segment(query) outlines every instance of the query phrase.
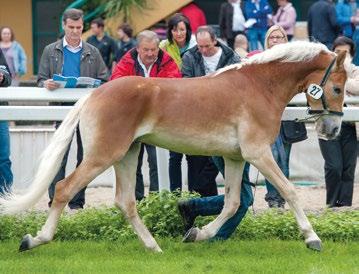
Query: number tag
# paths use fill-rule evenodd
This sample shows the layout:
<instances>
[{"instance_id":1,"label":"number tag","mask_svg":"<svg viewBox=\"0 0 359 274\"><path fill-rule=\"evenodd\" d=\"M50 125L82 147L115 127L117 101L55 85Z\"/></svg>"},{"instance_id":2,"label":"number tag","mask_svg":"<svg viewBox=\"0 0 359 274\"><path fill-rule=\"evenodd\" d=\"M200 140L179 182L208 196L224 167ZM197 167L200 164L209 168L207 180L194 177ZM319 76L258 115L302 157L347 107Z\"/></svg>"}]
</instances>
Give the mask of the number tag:
<instances>
[{"instance_id":1,"label":"number tag","mask_svg":"<svg viewBox=\"0 0 359 274\"><path fill-rule=\"evenodd\" d=\"M323 90L319 85L315 84L310 84L309 88L308 86L307 94L313 98L317 100L317 99L321 98L322 94L323 94Z\"/></svg>"}]
</instances>

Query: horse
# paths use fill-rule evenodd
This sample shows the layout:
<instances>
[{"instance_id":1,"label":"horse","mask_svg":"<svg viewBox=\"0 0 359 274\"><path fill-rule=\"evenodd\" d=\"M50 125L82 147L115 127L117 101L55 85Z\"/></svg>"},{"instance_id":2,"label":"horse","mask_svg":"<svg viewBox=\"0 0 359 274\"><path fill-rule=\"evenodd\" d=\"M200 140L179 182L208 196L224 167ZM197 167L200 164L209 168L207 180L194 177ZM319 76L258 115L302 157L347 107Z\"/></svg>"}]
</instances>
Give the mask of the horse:
<instances>
[{"instance_id":1,"label":"horse","mask_svg":"<svg viewBox=\"0 0 359 274\"><path fill-rule=\"evenodd\" d=\"M316 130L322 138L333 139L338 135L341 126L346 72L344 65L345 55L332 53L324 45L307 42L293 42L276 46L252 57L241 63L229 66L205 77L176 79L125 77L104 84L78 101L55 133L50 143L43 153L34 179L25 194L8 193L0 198L0 213L13 214L31 208L46 191L59 169L61 161L78 125L80 129L84 151L83 161L71 174L57 183L54 198L46 222L34 237L28 234L23 237L19 250L28 250L51 241L63 209L76 193L109 167L114 166L116 182L114 205L121 210L145 246L151 250L161 253L161 249L138 215L134 193L137 161L141 142L192 155L214 155L223 156L226 170L225 187L225 206L216 219L200 229L194 228L187 237L192 241L201 241L213 237L227 220L234 215L240 204L241 183L245 161L249 162L271 181L288 203L293 211L308 248L322 250L321 240L314 231L299 203L294 187L280 170L273 158L270 147L279 133L281 117L286 106L294 95L306 91L310 111L317 119Z\"/></svg>"}]
</instances>

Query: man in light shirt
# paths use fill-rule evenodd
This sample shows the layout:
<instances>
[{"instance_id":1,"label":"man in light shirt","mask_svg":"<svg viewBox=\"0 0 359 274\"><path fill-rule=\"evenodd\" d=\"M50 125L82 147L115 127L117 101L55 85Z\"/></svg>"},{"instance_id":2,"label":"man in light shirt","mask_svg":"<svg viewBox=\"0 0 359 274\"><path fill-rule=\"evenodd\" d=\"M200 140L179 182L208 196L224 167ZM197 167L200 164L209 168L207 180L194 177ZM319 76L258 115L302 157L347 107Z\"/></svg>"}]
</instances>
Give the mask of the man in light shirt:
<instances>
[{"instance_id":1,"label":"man in light shirt","mask_svg":"<svg viewBox=\"0 0 359 274\"><path fill-rule=\"evenodd\" d=\"M235 37L239 34L244 34L245 28L245 17L244 17L240 0L229 0L221 5L219 16L219 22L221 37L224 41L226 41L229 47L233 48Z\"/></svg>"},{"instance_id":2,"label":"man in light shirt","mask_svg":"<svg viewBox=\"0 0 359 274\"><path fill-rule=\"evenodd\" d=\"M55 90L61 86L52 79L54 74L60 74L66 77L72 76L77 77L83 76L90 77L106 81L108 76L107 69L105 64L97 48L81 40L81 36L83 29L83 11L76 9L67 9L63 15L63 28L65 33L63 38L45 47L40 62L37 81L38 87L44 87L49 90ZM56 183L65 178L65 171L70 145L64 156L60 169L49 188L49 206L51 206L54 196ZM69 207L74 210L83 208L85 201L85 187L69 202ZM79 131L77 127L77 166L81 163L83 155L83 149ZM59 127L61 123L56 121L55 128ZM61 103L61 105L72 105L68 103Z\"/></svg>"},{"instance_id":3,"label":"man in light shirt","mask_svg":"<svg viewBox=\"0 0 359 274\"><path fill-rule=\"evenodd\" d=\"M182 200L178 203L178 208L184 224L185 230L189 230L184 239L185 242L192 241L190 228L192 227L197 216L206 216L219 214L223 208L224 204L224 195L217 195L217 187L215 179L219 170L223 176L225 172L224 161L222 157L192 156L188 156L189 182L189 190L193 190L205 197ZM206 75L226 66L240 61L239 57L233 50L219 42L216 38L213 29L207 26L198 28L196 35L197 45L186 52L183 57L182 71L183 77L197 77ZM253 197L249 179L249 164L247 163L244 168L241 192L240 196L241 202L240 206L235 215L224 224L214 237L216 239L228 239L242 220L253 201Z\"/></svg>"}]
</instances>

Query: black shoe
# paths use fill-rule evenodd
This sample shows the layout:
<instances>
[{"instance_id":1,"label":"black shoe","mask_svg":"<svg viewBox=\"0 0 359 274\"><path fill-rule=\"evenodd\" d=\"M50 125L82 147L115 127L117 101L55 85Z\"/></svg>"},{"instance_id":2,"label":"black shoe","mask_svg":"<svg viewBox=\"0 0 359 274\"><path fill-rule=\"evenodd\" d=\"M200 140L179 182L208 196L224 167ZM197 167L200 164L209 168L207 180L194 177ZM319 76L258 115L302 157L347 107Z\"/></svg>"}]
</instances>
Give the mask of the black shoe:
<instances>
[{"instance_id":1,"label":"black shoe","mask_svg":"<svg viewBox=\"0 0 359 274\"><path fill-rule=\"evenodd\" d=\"M193 227L196 216L192 213L191 204L189 200L178 201L178 209L184 225L185 231L186 232L191 228Z\"/></svg>"},{"instance_id":2,"label":"black shoe","mask_svg":"<svg viewBox=\"0 0 359 274\"><path fill-rule=\"evenodd\" d=\"M268 204L269 208L280 208L284 209L284 204L285 203L271 200L267 202L269 203Z\"/></svg>"},{"instance_id":3,"label":"black shoe","mask_svg":"<svg viewBox=\"0 0 359 274\"><path fill-rule=\"evenodd\" d=\"M72 210L78 210L83 209L83 205L77 205L79 204L70 205L69 203L69 208Z\"/></svg>"}]
</instances>

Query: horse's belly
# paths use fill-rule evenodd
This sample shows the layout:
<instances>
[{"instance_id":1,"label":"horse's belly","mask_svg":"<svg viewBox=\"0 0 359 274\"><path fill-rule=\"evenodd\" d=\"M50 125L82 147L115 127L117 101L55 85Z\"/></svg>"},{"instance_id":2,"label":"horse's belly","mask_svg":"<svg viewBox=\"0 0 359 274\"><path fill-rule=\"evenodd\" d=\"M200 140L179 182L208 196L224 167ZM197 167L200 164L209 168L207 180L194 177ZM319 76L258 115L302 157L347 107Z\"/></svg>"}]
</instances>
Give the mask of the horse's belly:
<instances>
[{"instance_id":1,"label":"horse's belly","mask_svg":"<svg viewBox=\"0 0 359 274\"><path fill-rule=\"evenodd\" d=\"M164 132L158 131L139 139L142 140L141 141L174 151L192 155L206 155L210 156L217 155L241 155L238 140L234 132L228 133L230 132L225 133L203 132L195 134L187 134L184 132Z\"/></svg>"}]
</instances>

